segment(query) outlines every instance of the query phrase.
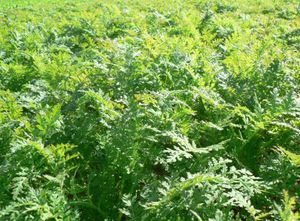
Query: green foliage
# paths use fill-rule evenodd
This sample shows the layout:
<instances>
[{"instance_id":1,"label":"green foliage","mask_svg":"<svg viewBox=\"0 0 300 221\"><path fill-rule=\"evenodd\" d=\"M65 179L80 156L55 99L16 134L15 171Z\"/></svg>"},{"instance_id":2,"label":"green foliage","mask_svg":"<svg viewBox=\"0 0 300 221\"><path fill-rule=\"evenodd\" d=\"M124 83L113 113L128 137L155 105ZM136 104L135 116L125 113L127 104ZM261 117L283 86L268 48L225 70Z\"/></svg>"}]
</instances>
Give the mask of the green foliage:
<instances>
[{"instance_id":1,"label":"green foliage","mask_svg":"<svg viewBox=\"0 0 300 221\"><path fill-rule=\"evenodd\" d=\"M0 220L205 220L276 220L293 221L299 219L300 203L300 129L299 2L295 0L259 0L255 1L237 0L225 0L123 1L92 0L82 1L6 1L0 1Z\"/></svg>"},{"instance_id":2,"label":"green foliage","mask_svg":"<svg viewBox=\"0 0 300 221\"><path fill-rule=\"evenodd\" d=\"M281 219L281 220L286 221L295 221L300 219L300 215L299 212L294 212L295 208L295 205L296 201L295 197L291 197L291 199L286 191L284 193L284 208L278 207L279 212Z\"/></svg>"}]
</instances>

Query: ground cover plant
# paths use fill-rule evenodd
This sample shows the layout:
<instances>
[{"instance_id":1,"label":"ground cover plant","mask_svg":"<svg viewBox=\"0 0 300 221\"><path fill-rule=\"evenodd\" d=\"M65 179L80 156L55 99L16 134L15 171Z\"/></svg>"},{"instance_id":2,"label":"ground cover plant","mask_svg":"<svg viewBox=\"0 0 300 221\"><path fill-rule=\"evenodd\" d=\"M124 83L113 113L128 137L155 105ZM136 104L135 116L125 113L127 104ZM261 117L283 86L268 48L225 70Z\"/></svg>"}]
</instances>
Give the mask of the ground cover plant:
<instances>
[{"instance_id":1,"label":"ground cover plant","mask_svg":"<svg viewBox=\"0 0 300 221\"><path fill-rule=\"evenodd\" d=\"M99 0L77 1L0 1L0 221L43 220L67 221L80 220L176 220L180 221L199 220L219 221L242 220L270 220L295 221L300 219L300 52L300 3L296 0L177 0L117 1Z\"/></svg>"}]
</instances>

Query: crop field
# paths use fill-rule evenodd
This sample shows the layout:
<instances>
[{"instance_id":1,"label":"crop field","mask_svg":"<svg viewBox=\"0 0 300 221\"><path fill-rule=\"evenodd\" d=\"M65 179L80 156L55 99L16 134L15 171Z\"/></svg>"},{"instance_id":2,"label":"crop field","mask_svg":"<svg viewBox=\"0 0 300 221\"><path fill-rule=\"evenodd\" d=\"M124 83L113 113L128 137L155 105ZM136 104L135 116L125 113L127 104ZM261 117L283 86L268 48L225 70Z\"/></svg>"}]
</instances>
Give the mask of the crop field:
<instances>
[{"instance_id":1,"label":"crop field","mask_svg":"<svg viewBox=\"0 0 300 221\"><path fill-rule=\"evenodd\" d=\"M296 0L132 0L26 0L0 0L0 221L208 221L300 221L300 2Z\"/></svg>"}]
</instances>

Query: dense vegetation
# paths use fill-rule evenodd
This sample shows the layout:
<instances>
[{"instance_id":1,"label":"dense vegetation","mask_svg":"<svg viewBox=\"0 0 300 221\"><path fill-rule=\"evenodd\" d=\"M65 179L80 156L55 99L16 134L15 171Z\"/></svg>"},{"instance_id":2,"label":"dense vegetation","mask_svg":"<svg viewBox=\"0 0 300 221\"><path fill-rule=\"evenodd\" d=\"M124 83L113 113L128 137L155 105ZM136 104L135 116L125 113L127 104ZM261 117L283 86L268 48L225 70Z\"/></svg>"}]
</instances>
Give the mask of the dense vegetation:
<instances>
[{"instance_id":1,"label":"dense vegetation","mask_svg":"<svg viewBox=\"0 0 300 221\"><path fill-rule=\"evenodd\" d=\"M169 0L126 1L91 0L83 2L46 1L33 4L13 5L7 0L0 8L0 221L43 220L179 220L208 220L213 221L248 220L271 220L294 221L299 219L300 201L300 3L296 0Z\"/></svg>"}]
</instances>

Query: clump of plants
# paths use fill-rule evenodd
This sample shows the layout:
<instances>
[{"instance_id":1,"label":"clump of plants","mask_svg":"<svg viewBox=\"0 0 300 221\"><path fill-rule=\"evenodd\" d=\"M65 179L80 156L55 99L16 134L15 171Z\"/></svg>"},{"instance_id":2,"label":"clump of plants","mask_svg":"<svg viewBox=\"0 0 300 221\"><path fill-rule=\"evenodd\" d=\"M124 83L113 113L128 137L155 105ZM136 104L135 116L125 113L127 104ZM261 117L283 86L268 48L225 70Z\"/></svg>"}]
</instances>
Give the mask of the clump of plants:
<instances>
[{"instance_id":1,"label":"clump of plants","mask_svg":"<svg viewBox=\"0 0 300 221\"><path fill-rule=\"evenodd\" d=\"M230 1L180 1L106 1L91 0L82 2L40 3L1 8L0 20L0 220L210 220L270 220L295 221L300 219L300 135L299 2L295 0L285 1Z\"/></svg>"}]
</instances>

